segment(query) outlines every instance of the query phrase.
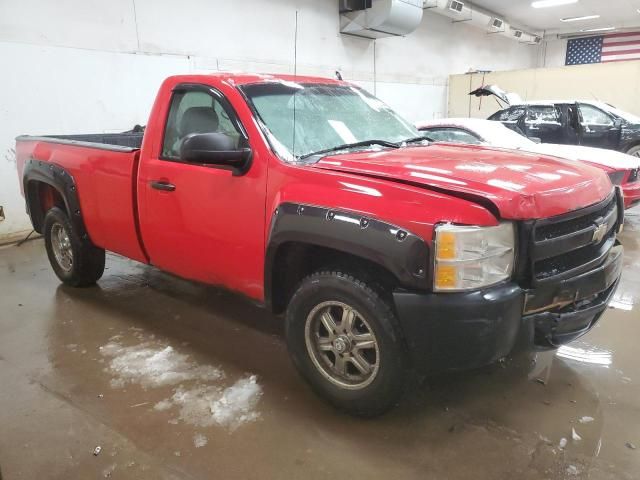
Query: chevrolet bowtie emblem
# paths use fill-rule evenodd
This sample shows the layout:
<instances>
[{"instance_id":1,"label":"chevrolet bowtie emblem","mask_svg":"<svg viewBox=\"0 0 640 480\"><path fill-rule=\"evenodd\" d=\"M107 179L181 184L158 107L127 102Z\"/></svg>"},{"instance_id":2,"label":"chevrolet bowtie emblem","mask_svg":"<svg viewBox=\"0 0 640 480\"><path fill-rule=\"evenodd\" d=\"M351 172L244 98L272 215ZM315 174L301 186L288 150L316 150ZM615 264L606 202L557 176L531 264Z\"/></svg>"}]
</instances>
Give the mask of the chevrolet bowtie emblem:
<instances>
[{"instance_id":1,"label":"chevrolet bowtie emblem","mask_svg":"<svg viewBox=\"0 0 640 480\"><path fill-rule=\"evenodd\" d=\"M606 234L608 225L606 223L596 224L596 228L593 233L592 242L595 243L599 243L602 241Z\"/></svg>"}]
</instances>

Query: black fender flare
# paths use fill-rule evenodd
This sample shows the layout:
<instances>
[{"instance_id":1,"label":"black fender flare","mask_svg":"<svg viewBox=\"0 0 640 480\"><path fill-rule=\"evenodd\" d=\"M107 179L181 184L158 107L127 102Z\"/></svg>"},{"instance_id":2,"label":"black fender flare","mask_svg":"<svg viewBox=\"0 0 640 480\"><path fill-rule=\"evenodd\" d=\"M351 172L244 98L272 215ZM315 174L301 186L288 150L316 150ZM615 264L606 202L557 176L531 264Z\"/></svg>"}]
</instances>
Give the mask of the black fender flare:
<instances>
[{"instance_id":1,"label":"black fender flare","mask_svg":"<svg viewBox=\"0 0 640 480\"><path fill-rule=\"evenodd\" d=\"M274 288L273 281L273 270L278 248L285 243L294 242L329 248L374 262L392 273L403 288L425 290L429 287L427 280L431 272L429 264L429 248L423 239L404 229L394 225L359 213L319 206L294 203L283 203L278 206L272 216L265 260L265 300L267 305L271 305Z\"/></svg>"},{"instance_id":2,"label":"black fender flare","mask_svg":"<svg viewBox=\"0 0 640 480\"><path fill-rule=\"evenodd\" d=\"M34 187L37 181L51 186L61 195L74 228L81 238L85 240L89 239L87 231L82 217L75 179L71 174L62 167L55 164L34 159L29 159L25 164L23 175L23 187L27 212L30 217L34 230L39 233L43 233L45 213L41 207L38 197L38 192Z\"/></svg>"}]
</instances>

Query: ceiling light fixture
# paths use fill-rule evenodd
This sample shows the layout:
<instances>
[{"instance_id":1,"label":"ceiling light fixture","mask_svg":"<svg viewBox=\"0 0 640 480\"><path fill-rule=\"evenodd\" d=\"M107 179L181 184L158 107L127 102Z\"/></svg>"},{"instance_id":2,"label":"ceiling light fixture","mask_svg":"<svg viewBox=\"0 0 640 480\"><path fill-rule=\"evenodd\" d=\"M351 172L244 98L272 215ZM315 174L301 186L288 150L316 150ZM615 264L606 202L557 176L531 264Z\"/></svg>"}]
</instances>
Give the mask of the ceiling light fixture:
<instances>
[{"instance_id":1,"label":"ceiling light fixture","mask_svg":"<svg viewBox=\"0 0 640 480\"><path fill-rule=\"evenodd\" d=\"M561 18L560 21L565 22L571 22L588 20L600 18L600 15L589 15L585 16Z\"/></svg>"},{"instance_id":2,"label":"ceiling light fixture","mask_svg":"<svg viewBox=\"0 0 640 480\"><path fill-rule=\"evenodd\" d=\"M530 4L534 8L545 8L558 6L563 5L578 3L579 0L538 0L540 1L535 1Z\"/></svg>"},{"instance_id":3,"label":"ceiling light fixture","mask_svg":"<svg viewBox=\"0 0 640 480\"><path fill-rule=\"evenodd\" d=\"M602 28L583 29L580 30L580 32L592 32L609 31L614 30L617 28L615 27L600 27Z\"/></svg>"}]
</instances>

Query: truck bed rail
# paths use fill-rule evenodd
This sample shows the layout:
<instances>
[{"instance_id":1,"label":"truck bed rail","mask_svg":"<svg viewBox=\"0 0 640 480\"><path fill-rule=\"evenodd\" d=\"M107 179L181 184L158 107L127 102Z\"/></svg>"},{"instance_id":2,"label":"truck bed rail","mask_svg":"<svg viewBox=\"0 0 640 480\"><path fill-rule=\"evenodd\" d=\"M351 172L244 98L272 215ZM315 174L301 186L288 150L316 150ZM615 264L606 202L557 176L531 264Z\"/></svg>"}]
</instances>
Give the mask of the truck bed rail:
<instances>
[{"instance_id":1,"label":"truck bed rail","mask_svg":"<svg viewBox=\"0 0 640 480\"><path fill-rule=\"evenodd\" d=\"M62 135L31 136L25 135L16 138L17 141L40 141L93 148L112 151L127 152L131 152L140 149L143 137L143 132L136 132L134 133L116 133L94 134Z\"/></svg>"}]
</instances>

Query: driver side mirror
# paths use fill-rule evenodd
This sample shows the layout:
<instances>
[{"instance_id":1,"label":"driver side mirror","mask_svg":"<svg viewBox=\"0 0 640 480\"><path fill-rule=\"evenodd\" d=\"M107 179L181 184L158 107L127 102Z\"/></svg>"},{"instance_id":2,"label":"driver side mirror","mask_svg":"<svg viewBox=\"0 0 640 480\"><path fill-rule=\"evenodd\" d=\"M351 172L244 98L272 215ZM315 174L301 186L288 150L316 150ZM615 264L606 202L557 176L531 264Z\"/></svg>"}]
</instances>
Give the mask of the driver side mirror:
<instances>
[{"instance_id":1,"label":"driver side mirror","mask_svg":"<svg viewBox=\"0 0 640 480\"><path fill-rule=\"evenodd\" d=\"M613 124L614 128L620 128L622 127L624 123L622 119L620 118L615 118Z\"/></svg>"},{"instance_id":2,"label":"driver side mirror","mask_svg":"<svg viewBox=\"0 0 640 480\"><path fill-rule=\"evenodd\" d=\"M250 148L237 148L234 139L228 135L218 132L213 132L209 133L194 133L186 136L182 141L180 147L180 160L191 163L196 163L214 166L222 169L231 170L234 176L245 174L249 167L252 153Z\"/></svg>"}]
</instances>

